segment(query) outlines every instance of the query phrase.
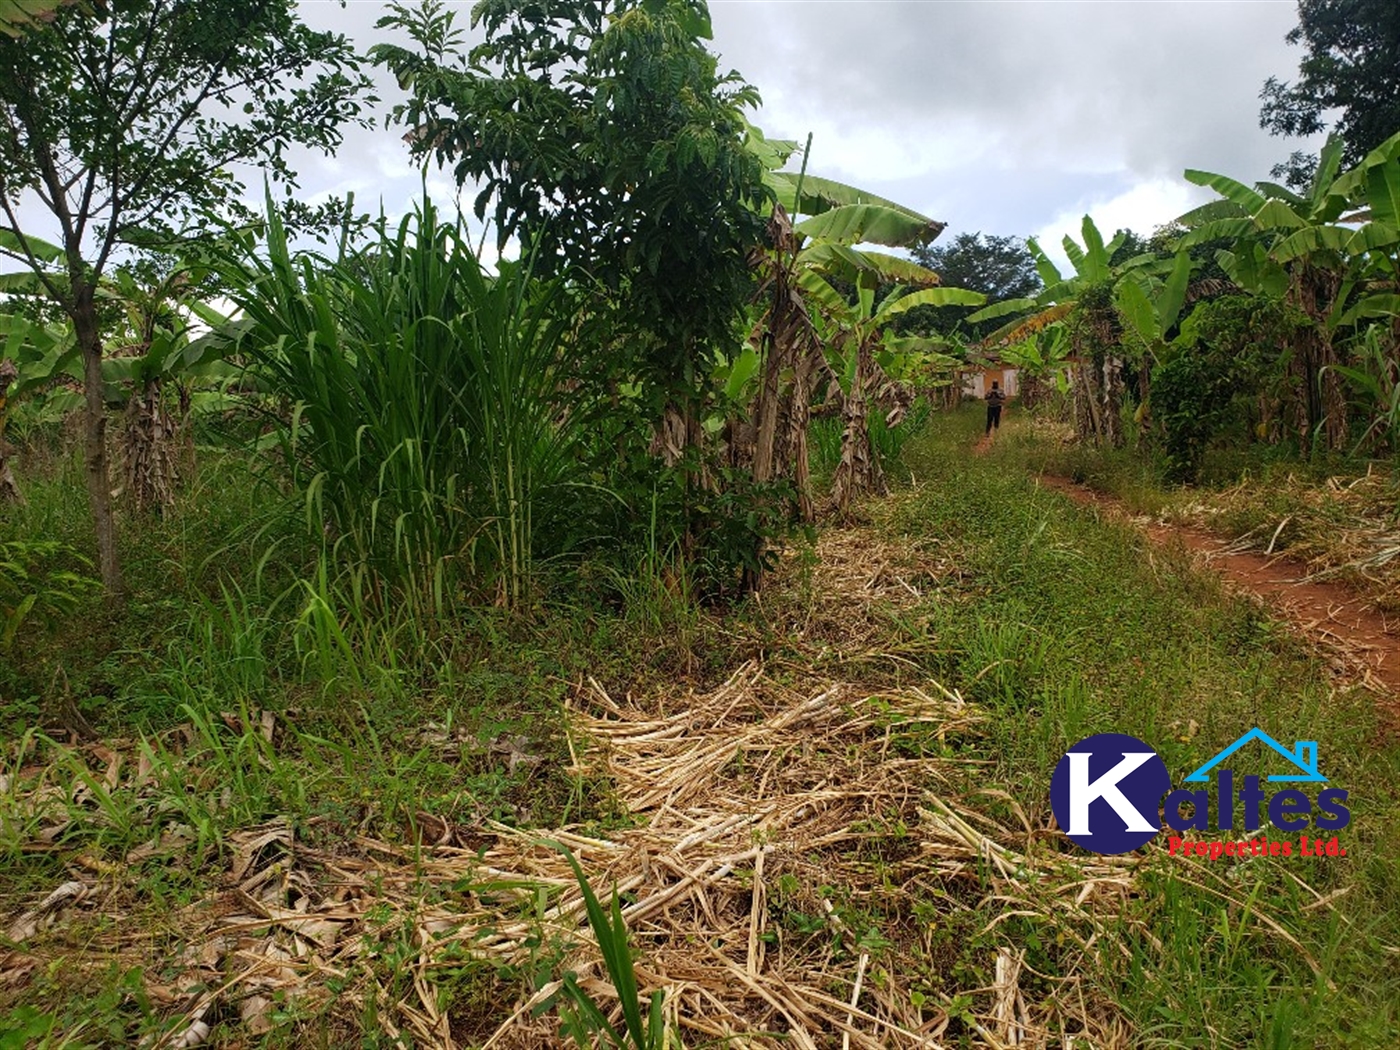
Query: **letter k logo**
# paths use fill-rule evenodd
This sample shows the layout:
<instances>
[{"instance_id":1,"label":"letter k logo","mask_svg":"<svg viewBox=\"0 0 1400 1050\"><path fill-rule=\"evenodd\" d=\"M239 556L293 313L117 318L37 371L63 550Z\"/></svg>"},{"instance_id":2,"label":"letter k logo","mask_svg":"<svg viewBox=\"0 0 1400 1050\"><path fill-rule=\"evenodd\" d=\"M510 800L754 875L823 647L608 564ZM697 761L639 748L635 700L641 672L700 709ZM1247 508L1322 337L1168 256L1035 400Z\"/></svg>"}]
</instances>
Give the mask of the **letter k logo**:
<instances>
[{"instance_id":1,"label":"letter k logo","mask_svg":"<svg viewBox=\"0 0 1400 1050\"><path fill-rule=\"evenodd\" d=\"M1092 834L1089 825L1089 809L1092 802L1102 797L1124 822L1126 831L1156 833L1160 825L1149 822L1119 789L1118 784L1130 774L1157 756L1151 750L1144 752L1124 753L1121 761L1106 773L1091 782L1089 776L1090 753L1068 753L1070 776L1070 826L1067 832L1070 836Z\"/></svg>"},{"instance_id":2,"label":"letter k logo","mask_svg":"<svg viewBox=\"0 0 1400 1050\"><path fill-rule=\"evenodd\" d=\"M1170 777L1164 762L1147 743L1125 734L1106 733L1093 735L1073 745L1057 764L1050 785L1051 805L1058 823L1072 841L1090 851L1108 855L1123 854L1147 844L1161 829L1160 808L1161 798L1171 789Z\"/></svg>"}]
</instances>

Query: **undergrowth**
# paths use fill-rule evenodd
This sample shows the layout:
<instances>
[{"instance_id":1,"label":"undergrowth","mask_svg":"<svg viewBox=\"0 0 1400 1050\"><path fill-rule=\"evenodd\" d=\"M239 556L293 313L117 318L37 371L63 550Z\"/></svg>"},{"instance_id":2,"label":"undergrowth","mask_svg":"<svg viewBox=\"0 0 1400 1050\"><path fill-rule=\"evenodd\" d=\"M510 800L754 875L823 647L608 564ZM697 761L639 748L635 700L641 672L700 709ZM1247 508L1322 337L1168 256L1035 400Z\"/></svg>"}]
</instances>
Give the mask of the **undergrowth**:
<instances>
[{"instance_id":1,"label":"undergrowth","mask_svg":"<svg viewBox=\"0 0 1400 1050\"><path fill-rule=\"evenodd\" d=\"M1120 911L1090 949L1067 938L1051 897L1009 904L986 879L903 884L900 864L919 852L920 828L902 819L874 820L850 848L869 885L807 885L788 875L767 888L774 944L823 944L898 968L903 994L948 1018L947 1045L979 1044L978 996L995 983L998 953L1023 951L1028 992L1044 998L1089 991L1116 1004L1126 1046L1388 1046L1400 1031L1397 749L1379 740L1372 698L1339 685L1262 611L1132 534L1030 484L1027 468L1045 453L1014 414L987 456L971 456L982 423L976 411L937 417L901 450L907 477L891 500L863 509L884 550L906 550L910 562L871 569L890 596L857 613L837 599L813 549L799 545L781 588L729 611L700 610L666 550L640 551L632 571L589 565L549 583L531 607L511 613L486 608L443 621L361 610L300 531L264 514L270 495L236 455L208 456L197 480L165 519L133 519L123 528L132 594L122 609L80 592L76 611L24 625L0 673L0 906L9 921L69 879L121 879L112 899L127 939L159 959L180 951L180 910L219 892L253 830L284 821L300 843L333 857L364 835L427 849L449 828L462 840L486 822L525 827L578 825L599 836L629 824L606 780L580 772L561 699L590 676L615 696L713 686L743 660L762 655L775 678L837 672L853 682L947 686L992 715L956 744L893 725L887 744L912 759L954 754L977 772L937 789L1003 826L1027 828L1026 850L1070 861L1086 856L1049 829L1049 774L1068 745L1095 731L1130 732L1157 747L1176 779L1253 725L1283 740L1316 739L1327 776L1353 793L1347 856L1304 862L1180 860L1148 846ZM84 948L111 940L113 919L40 931L11 960L11 982L0 986L0 1040L95 1047L177 1036L156 968L147 975ZM464 1046L485 1038L526 989L539 988L561 965L563 946L542 937L528 967L506 971L467 954L440 962L441 1007ZM11 535L86 549L79 460L58 458L44 476L25 479L29 505L3 511ZM354 1030L288 1001L267 1007L264 1045L385 1045L380 1000L367 1000ZM386 997L405 986L401 963L417 951L414 928L386 914L363 965ZM425 884L425 899L449 907L455 890Z\"/></svg>"},{"instance_id":2,"label":"undergrowth","mask_svg":"<svg viewBox=\"0 0 1400 1050\"><path fill-rule=\"evenodd\" d=\"M1143 872L1144 890L1124 914L1101 976L1137 1030L1134 1045L1303 1046L1386 1046L1400 1031L1400 984L1393 969L1400 952L1400 880L1397 876L1400 750L1379 736L1374 697L1334 682L1283 628L1177 556L1153 548L1128 525L1101 520L1091 511L1031 484L1026 467L1039 450L1029 424L1013 423L984 457L968 457L980 420L971 412L953 417L910 452L919 492L899 509L896 526L915 540L936 536L964 571L959 588L933 605L927 631L938 643L928 669L998 715L989 721L992 781L1020 802L1034 826L1047 821L1049 775L1069 744L1096 732L1124 732L1145 740L1163 756L1175 782L1250 728L1258 726L1279 740L1316 739L1329 780L1351 790L1353 820L1345 834L1348 857L1236 864L1229 872L1239 896L1231 902L1197 884L1197 859L1168 858L1158 849ZM1125 492L1141 474L1125 459L1104 458ZM1303 952L1254 917L1254 906L1266 907ZM1268 771L1260 768L1237 762L1239 774Z\"/></svg>"}]
</instances>

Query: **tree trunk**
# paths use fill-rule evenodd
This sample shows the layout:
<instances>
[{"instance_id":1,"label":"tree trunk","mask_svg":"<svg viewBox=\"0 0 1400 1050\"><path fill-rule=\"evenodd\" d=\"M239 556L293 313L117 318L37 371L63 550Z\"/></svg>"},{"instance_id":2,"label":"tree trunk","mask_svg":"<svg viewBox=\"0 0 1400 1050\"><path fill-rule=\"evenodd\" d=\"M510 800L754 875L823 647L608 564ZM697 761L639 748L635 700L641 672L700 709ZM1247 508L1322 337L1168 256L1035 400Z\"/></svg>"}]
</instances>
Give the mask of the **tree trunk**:
<instances>
[{"instance_id":1,"label":"tree trunk","mask_svg":"<svg viewBox=\"0 0 1400 1050\"><path fill-rule=\"evenodd\" d=\"M12 360L2 360L0 364L0 502L23 503L24 499L10 468L8 459L13 450L4 439L4 435L8 397L6 392L17 377L17 368Z\"/></svg>"},{"instance_id":2,"label":"tree trunk","mask_svg":"<svg viewBox=\"0 0 1400 1050\"><path fill-rule=\"evenodd\" d=\"M13 475L9 461L10 447L0 436L0 503L8 502L21 504L25 502L23 495Z\"/></svg>"},{"instance_id":3,"label":"tree trunk","mask_svg":"<svg viewBox=\"0 0 1400 1050\"><path fill-rule=\"evenodd\" d=\"M1076 436L1082 441L1091 441L1097 439L1098 429L1095 407L1095 393L1086 366L1081 362L1077 362L1070 368L1070 374Z\"/></svg>"},{"instance_id":4,"label":"tree trunk","mask_svg":"<svg viewBox=\"0 0 1400 1050\"><path fill-rule=\"evenodd\" d=\"M816 517L811 478L808 439L811 416L812 382L820 349L813 345L807 345L802 351L795 365L790 395L785 414L787 427L784 454L797 494L799 516L804 523L812 524Z\"/></svg>"},{"instance_id":5,"label":"tree trunk","mask_svg":"<svg viewBox=\"0 0 1400 1050\"><path fill-rule=\"evenodd\" d=\"M1104 439L1114 448L1121 448L1125 444L1121 419L1123 396L1122 361L1111 352L1105 352L1102 370L1103 378L1102 401L1102 431Z\"/></svg>"},{"instance_id":6,"label":"tree trunk","mask_svg":"<svg viewBox=\"0 0 1400 1050\"><path fill-rule=\"evenodd\" d=\"M142 388L134 394L129 407L125 451L127 489L138 511L153 508L163 511L174 503L174 490L178 475L175 453L176 426L165 408L162 385L159 379L145 381Z\"/></svg>"},{"instance_id":7,"label":"tree trunk","mask_svg":"<svg viewBox=\"0 0 1400 1050\"><path fill-rule=\"evenodd\" d=\"M1335 366L1340 363L1330 334L1324 329L1320 332L1321 385L1320 396L1328 448L1337 452L1344 451L1348 443L1350 431L1347 393L1340 375Z\"/></svg>"},{"instance_id":8,"label":"tree trunk","mask_svg":"<svg viewBox=\"0 0 1400 1050\"><path fill-rule=\"evenodd\" d=\"M845 424L842 440L842 455L833 480L833 490L841 515L848 514L853 497L868 493L885 494L884 477L872 446L869 430L869 388L873 374L873 356L869 343L865 342L857 349L857 364L850 391L844 398L843 413Z\"/></svg>"},{"instance_id":9,"label":"tree trunk","mask_svg":"<svg viewBox=\"0 0 1400 1050\"><path fill-rule=\"evenodd\" d=\"M86 477L95 530L100 574L109 598L119 598L123 589L117 550L106 442L106 418L101 371L102 349L92 286L81 278L73 281L73 318L77 340L84 366L85 419L84 424Z\"/></svg>"}]
</instances>

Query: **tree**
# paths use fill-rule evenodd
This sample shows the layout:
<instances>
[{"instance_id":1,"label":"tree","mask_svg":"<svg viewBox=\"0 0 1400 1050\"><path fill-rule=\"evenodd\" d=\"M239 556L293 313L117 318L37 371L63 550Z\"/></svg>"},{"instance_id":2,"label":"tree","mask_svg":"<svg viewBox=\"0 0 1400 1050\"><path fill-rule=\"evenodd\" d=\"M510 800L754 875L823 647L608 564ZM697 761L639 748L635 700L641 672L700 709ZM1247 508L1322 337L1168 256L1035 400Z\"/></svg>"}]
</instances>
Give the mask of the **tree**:
<instances>
[{"instance_id":1,"label":"tree","mask_svg":"<svg viewBox=\"0 0 1400 1050\"><path fill-rule=\"evenodd\" d=\"M630 356L613 364L644 379L665 420L661 444L675 454L700 444L698 392L722 349L736 341L735 324L754 288L747 253L762 240L768 194L759 160L746 146L743 110L758 104L757 92L735 73L722 74L704 43L712 34L705 0L572 0L544 5L484 0L473 8L473 24L484 26L486 41L463 56L453 15L435 0L411 8L395 4L379 25L408 32L417 50L381 43L372 52L411 92L393 116L408 126L412 153L450 167L458 182L481 185L474 207L479 219L491 212L500 245L517 235L540 273L568 273L603 288L616 332L634 337L611 342Z\"/></svg>"},{"instance_id":2,"label":"tree","mask_svg":"<svg viewBox=\"0 0 1400 1050\"><path fill-rule=\"evenodd\" d=\"M836 367L824 352L841 348L823 344L813 316L819 308L828 317L844 314L842 293L860 294L891 285L931 288L941 282L938 274L906 258L870 248L870 244L909 249L926 246L944 230L945 224L867 191L807 173L810 135L800 172L780 171L797 149L797 143L766 139L752 127L748 145L760 158L775 198L765 244L750 256L760 281L758 303L763 304L754 339L762 363L761 382L754 408L754 478L759 484L790 473L803 521L814 520L806 442L813 380ZM843 463L873 464L865 422L866 383L854 385L838 384L843 415L861 420L843 435ZM869 485L870 473L862 470L854 488ZM895 311L887 319L896 324L903 311ZM849 327L843 320L835 325L838 332ZM809 216L793 224L792 216ZM843 511L850 500L840 499Z\"/></svg>"},{"instance_id":3,"label":"tree","mask_svg":"<svg viewBox=\"0 0 1400 1050\"><path fill-rule=\"evenodd\" d=\"M1032 297L1041 289L1041 283L1034 260L1021 237L960 233L950 243L917 247L911 252L916 261L939 274L944 284L973 290L984 294L988 303ZM900 322L899 329L946 333L961 325L972 340L981 340L997 326L989 324L966 325L966 318L974 312L972 308L951 306L940 310L918 309L909 312Z\"/></svg>"},{"instance_id":4,"label":"tree","mask_svg":"<svg viewBox=\"0 0 1400 1050\"><path fill-rule=\"evenodd\" d=\"M798 282L835 330L826 348L841 384L843 425L842 454L833 479L833 495L842 514L848 513L853 496L864 493L885 494L885 481L869 433L869 403L882 379L886 378L896 359L932 349L928 341L895 337L885 329L899 316L917 308L976 307L986 302L980 291L941 287L910 291L898 287L877 304L875 278L858 282L856 302L852 305L816 270L805 270Z\"/></svg>"},{"instance_id":5,"label":"tree","mask_svg":"<svg viewBox=\"0 0 1400 1050\"><path fill-rule=\"evenodd\" d=\"M1071 373L1077 431L1080 439L1103 438L1116 447L1124 443L1119 418L1123 397L1121 326L1114 300L1114 287L1126 273L1153 261L1149 255L1123 259L1124 245L1147 243L1128 230L1120 230L1107 244L1090 216L1085 215L1082 224L1082 245L1066 234L1061 243L1075 273L1063 275L1033 237L1025 242L1044 287L1033 297L1003 300L976 312L968 320L975 325L1009 316L1016 317L982 339L985 346L1016 345L1052 325L1065 324L1075 360Z\"/></svg>"},{"instance_id":6,"label":"tree","mask_svg":"<svg viewBox=\"0 0 1400 1050\"><path fill-rule=\"evenodd\" d=\"M160 248L230 215L242 215L242 185L230 169L237 164L257 165L272 182L295 186L287 152L295 145L333 152L346 121L366 123L360 112L369 84L349 43L339 34L312 31L298 19L292 0L132 0L123 3L59 8L47 24L31 24L20 38L0 37L0 205L6 226L0 228L0 257L23 264L72 322L84 365L86 471L103 583L115 595L121 586L110 490L102 384L103 332L95 294L104 275L125 251ZM19 220L21 209L38 205L50 212L61 251L56 272Z\"/></svg>"},{"instance_id":7,"label":"tree","mask_svg":"<svg viewBox=\"0 0 1400 1050\"><path fill-rule=\"evenodd\" d=\"M1349 434L1347 392L1338 366L1346 367L1340 329L1365 316L1391 316L1397 274L1394 252L1400 241L1400 133L1384 141L1351 171L1340 172L1345 146L1338 135L1330 136L1308 189L1300 194L1266 181L1250 187L1224 175L1189 169L1186 180L1214 190L1223 198L1193 210L1178 220L1191 229L1181 243L1184 248L1225 237L1233 240L1232 250L1217 252L1218 261L1234 283L1249 292L1287 301L1313 323L1296 335L1286 357L1297 388L1294 425L1304 443L1321 427L1329 449L1342 450Z\"/></svg>"},{"instance_id":8,"label":"tree","mask_svg":"<svg viewBox=\"0 0 1400 1050\"><path fill-rule=\"evenodd\" d=\"M1261 92L1260 126L1277 136L1306 137L1328 129L1328 119L1337 114L1330 127L1344 141L1343 164L1349 167L1359 163L1371 151L1400 129L1400 5L1391 0L1298 0L1299 24L1285 37L1290 44L1303 44L1306 49L1297 80L1290 83L1270 76ZM1306 187L1317 159L1296 151L1288 161L1275 167L1272 174L1296 189Z\"/></svg>"}]
</instances>

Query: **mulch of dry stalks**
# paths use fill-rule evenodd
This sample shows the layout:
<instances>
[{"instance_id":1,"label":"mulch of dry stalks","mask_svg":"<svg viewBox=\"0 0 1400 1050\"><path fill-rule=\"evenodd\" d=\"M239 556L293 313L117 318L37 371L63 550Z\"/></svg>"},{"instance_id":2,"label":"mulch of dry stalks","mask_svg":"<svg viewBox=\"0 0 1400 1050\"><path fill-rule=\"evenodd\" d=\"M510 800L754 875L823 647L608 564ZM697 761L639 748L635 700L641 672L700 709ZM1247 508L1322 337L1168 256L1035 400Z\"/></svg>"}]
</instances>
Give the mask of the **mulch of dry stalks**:
<instances>
[{"instance_id":1,"label":"mulch of dry stalks","mask_svg":"<svg viewBox=\"0 0 1400 1050\"><path fill-rule=\"evenodd\" d=\"M357 838L330 849L313 847L282 820L227 836L218 893L149 926L150 904L134 898L135 855L122 862L72 857L71 879L0 924L14 948L0 957L0 992L9 996L57 958L98 975L118 959L147 967L147 993L169 1021L165 1036L146 1045L174 1047L260 1036L288 1013L314 1029L353 1033L367 1020L403 1046L529 1048L562 1045L556 1017L546 1006L566 968L617 1018L617 1002L585 920L582 896L554 840L574 850L601 896L615 888L633 937L642 994L663 991L667 1021L687 1046L735 1037L734 1046L937 1047L967 1037L986 1047L1127 1046L1126 1030L1088 977L1044 977L1033 972L1001 923L1014 915L1037 915L1069 945L1063 972L1092 974L1098 953L1124 951L1106 931L1135 890L1133 860L1068 858L1043 845L1044 828L1002 826L954 790L970 771L952 758L911 757L900 739L947 740L976 733L980 715L956 693L927 680L895 687L770 667L752 660L711 691L617 698L592 681L580 683L568 704L578 768L608 774L632 823L598 838L575 828L524 831L490 823L456 827L422 813L423 845ZM860 529L825 533L811 590L826 617L842 609L856 625L877 617L882 604L909 605L938 575L932 554L902 552ZM954 1019L946 999L910 995L920 966L929 967L931 930L911 918L915 898L987 913L986 986L960 990L973 1004ZM493 985L501 999L467 1023L445 990L469 958L525 972L553 945L563 961L533 994L520 982ZM874 944L846 923L821 886L835 887L835 901L899 916ZM181 833L153 808L152 851L181 863ZM781 906L799 906L828 924L814 936L783 928ZM106 762L108 788L140 790L138 765ZM26 788L10 784L11 805L23 806ZM867 647L873 635L858 626L849 638ZM1019 814L1015 801L1000 795L1002 810Z\"/></svg>"}]
</instances>

